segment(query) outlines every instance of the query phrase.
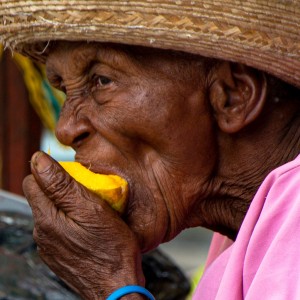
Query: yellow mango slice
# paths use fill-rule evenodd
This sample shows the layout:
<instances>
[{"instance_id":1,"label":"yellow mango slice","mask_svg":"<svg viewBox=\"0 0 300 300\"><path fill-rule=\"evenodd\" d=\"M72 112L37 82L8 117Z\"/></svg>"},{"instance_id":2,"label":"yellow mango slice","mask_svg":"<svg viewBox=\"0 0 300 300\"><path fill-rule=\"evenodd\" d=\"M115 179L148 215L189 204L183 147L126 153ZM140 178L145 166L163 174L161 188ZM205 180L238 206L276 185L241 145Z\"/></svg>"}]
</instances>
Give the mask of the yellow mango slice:
<instances>
[{"instance_id":1,"label":"yellow mango slice","mask_svg":"<svg viewBox=\"0 0 300 300\"><path fill-rule=\"evenodd\" d=\"M115 175L109 175L97 174L84 167L84 166L77 162L71 162L59 162L62 167L78 182L83 185L88 189L98 195L110 205L114 209L122 214L124 211L127 203L128 189L128 185L127 181L119 176Z\"/></svg>"}]
</instances>

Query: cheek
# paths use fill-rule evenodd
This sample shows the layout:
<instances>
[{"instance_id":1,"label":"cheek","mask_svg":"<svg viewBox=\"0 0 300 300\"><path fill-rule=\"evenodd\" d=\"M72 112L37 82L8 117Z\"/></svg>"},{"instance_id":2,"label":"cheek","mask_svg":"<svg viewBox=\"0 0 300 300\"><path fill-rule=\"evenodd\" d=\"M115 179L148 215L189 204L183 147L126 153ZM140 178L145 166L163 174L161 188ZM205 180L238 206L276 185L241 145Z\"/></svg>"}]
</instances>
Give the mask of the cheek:
<instances>
[{"instance_id":1,"label":"cheek","mask_svg":"<svg viewBox=\"0 0 300 300\"><path fill-rule=\"evenodd\" d=\"M118 89L117 93L116 91L106 93L102 93L101 97L98 96L94 101L94 108L92 113L94 122L101 126L102 123L105 128L112 128L120 130L123 132L127 132L132 126L133 129L137 119L141 118L141 112L148 109L145 107L145 103L140 100L142 97L141 93L135 94L127 90Z\"/></svg>"},{"instance_id":2,"label":"cheek","mask_svg":"<svg viewBox=\"0 0 300 300\"><path fill-rule=\"evenodd\" d=\"M177 104L175 99L167 88L168 92L161 88L157 87L154 94L153 90L138 88L134 89L131 93L122 95L116 98L113 106L108 105L104 108L107 116L110 116L110 126L114 127L123 135L136 140L142 141L151 147L158 148L172 137L172 133L176 126L178 126L183 111L181 106Z\"/></svg>"}]
</instances>

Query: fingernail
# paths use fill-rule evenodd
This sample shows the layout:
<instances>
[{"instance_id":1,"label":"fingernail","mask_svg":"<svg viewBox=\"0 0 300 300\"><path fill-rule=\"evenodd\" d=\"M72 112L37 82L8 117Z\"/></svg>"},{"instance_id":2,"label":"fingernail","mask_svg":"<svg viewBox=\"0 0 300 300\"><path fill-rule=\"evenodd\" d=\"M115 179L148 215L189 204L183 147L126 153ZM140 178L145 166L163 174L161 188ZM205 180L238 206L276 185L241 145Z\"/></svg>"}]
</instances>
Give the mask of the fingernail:
<instances>
[{"instance_id":1,"label":"fingernail","mask_svg":"<svg viewBox=\"0 0 300 300\"><path fill-rule=\"evenodd\" d=\"M51 161L47 155L45 153L41 152L37 152L33 157L32 159L33 165L37 172L40 173L46 172L50 167L51 163Z\"/></svg>"}]
</instances>

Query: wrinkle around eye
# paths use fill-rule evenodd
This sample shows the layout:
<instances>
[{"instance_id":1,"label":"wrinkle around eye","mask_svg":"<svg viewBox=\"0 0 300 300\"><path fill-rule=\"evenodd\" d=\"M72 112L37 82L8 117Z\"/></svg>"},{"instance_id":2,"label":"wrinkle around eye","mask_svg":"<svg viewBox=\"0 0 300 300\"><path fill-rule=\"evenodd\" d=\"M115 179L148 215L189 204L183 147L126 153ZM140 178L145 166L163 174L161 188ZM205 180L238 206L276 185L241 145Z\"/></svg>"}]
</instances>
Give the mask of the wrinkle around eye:
<instances>
[{"instance_id":1,"label":"wrinkle around eye","mask_svg":"<svg viewBox=\"0 0 300 300\"><path fill-rule=\"evenodd\" d=\"M111 101L113 97L111 94L112 93L107 93L105 92L101 89L96 89L91 92L92 99L97 103L101 105L103 105Z\"/></svg>"},{"instance_id":2,"label":"wrinkle around eye","mask_svg":"<svg viewBox=\"0 0 300 300\"><path fill-rule=\"evenodd\" d=\"M66 89L65 88L63 84L62 86L62 78L60 76L54 75L49 75L47 74L48 81L51 86L60 91L66 93Z\"/></svg>"},{"instance_id":3,"label":"wrinkle around eye","mask_svg":"<svg viewBox=\"0 0 300 300\"><path fill-rule=\"evenodd\" d=\"M89 80L93 89L97 88L100 89L104 89L108 87L111 87L111 85L117 85L118 81L119 78L120 80L121 72L103 63L98 62L90 69L89 74Z\"/></svg>"},{"instance_id":4,"label":"wrinkle around eye","mask_svg":"<svg viewBox=\"0 0 300 300\"><path fill-rule=\"evenodd\" d=\"M99 103L100 104L104 104L111 101L112 100L117 96L117 90L118 86L115 82L111 80L110 82L102 86L95 86L95 85L90 89L90 93L95 102Z\"/></svg>"}]
</instances>

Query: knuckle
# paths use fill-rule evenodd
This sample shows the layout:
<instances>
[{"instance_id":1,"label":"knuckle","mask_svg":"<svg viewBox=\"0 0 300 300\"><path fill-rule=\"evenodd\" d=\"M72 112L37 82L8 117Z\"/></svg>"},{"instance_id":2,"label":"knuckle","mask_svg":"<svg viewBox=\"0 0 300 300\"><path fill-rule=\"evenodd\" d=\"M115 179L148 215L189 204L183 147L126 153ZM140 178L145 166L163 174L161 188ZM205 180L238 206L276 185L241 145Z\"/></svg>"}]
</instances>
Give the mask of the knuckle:
<instances>
[{"instance_id":1,"label":"knuckle","mask_svg":"<svg viewBox=\"0 0 300 300\"><path fill-rule=\"evenodd\" d=\"M31 198L33 194L34 195L38 194L40 191L39 187L34 178L33 175L29 175L25 177L23 181L22 186L23 191L26 198Z\"/></svg>"},{"instance_id":2,"label":"knuckle","mask_svg":"<svg viewBox=\"0 0 300 300\"><path fill-rule=\"evenodd\" d=\"M53 224L56 224L52 222L49 217L45 216L44 218L40 219L35 219L35 224L33 232L33 237L36 242L45 240L46 239L48 240L53 233L55 232L55 228Z\"/></svg>"},{"instance_id":3,"label":"knuckle","mask_svg":"<svg viewBox=\"0 0 300 300\"><path fill-rule=\"evenodd\" d=\"M70 188L72 184L72 178L65 172L61 169L57 167L59 166L54 165L52 168L51 173L51 179L48 185L45 186L45 193L49 195L53 195L56 197L64 197Z\"/></svg>"},{"instance_id":4,"label":"knuckle","mask_svg":"<svg viewBox=\"0 0 300 300\"><path fill-rule=\"evenodd\" d=\"M25 177L22 184L22 187L24 191L28 189L31 185L34 180L34 179L33 175L29 175Z\"/></svg>"},{"instance_id":5,"label":"knuckle","mask_svg":"<svg viewBox=\"0 0 300 300\"><path fill-rule=\"evenodd\" d=\"M33 234L32 235L35 242L39 247L43 240L45 240L44 235L41 231L37 226L35 226L33 232Z\"/></svg>"}]
</instances>

